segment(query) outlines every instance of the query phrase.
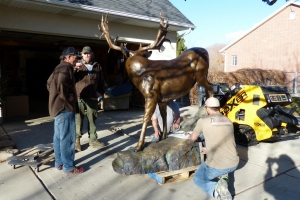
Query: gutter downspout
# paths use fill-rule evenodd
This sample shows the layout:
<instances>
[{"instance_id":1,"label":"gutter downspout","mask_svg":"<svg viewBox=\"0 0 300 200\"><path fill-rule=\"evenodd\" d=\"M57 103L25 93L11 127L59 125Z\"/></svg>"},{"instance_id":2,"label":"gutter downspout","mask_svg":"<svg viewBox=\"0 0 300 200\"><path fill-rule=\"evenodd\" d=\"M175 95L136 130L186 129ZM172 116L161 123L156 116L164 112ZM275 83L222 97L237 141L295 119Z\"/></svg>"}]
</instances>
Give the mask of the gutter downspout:
<instances>
[{"instance_id":1,"label":"gutter downspout","mask_svg":"<svg viewBox=\"0 0 300 200\"><path fill-rule=\"evenodd\" d=\"M177 41L183 37L187 35L193 30L195 30L190 27L186 32L182 34L177 37ZM181 105L184 106L183 96L182 98L181 96ZM177 43L176 46L177 48Z\"/></svg>"},{"instance_id":2,"label":"gutter downspout","mask_svg":"<svg viewBox=\"0 0 300 200\"><path fill-rule=\"evenodd\" d=\"M186 32L178 36L177 39L179 39L187 35L193 30L195 30L190 27Z\"/></svg>"},{"instance_id":3,"label":"gutter downspout","mask_svg":"<svg viewBox=\"0 0 300 200\"><path fill-rule=\"evenodd\" d=\"M225 51L221 51L223 52L219 52L224 56L224 72L226 72L226 59L227 61Z\"/></svg>"}]
</instances>

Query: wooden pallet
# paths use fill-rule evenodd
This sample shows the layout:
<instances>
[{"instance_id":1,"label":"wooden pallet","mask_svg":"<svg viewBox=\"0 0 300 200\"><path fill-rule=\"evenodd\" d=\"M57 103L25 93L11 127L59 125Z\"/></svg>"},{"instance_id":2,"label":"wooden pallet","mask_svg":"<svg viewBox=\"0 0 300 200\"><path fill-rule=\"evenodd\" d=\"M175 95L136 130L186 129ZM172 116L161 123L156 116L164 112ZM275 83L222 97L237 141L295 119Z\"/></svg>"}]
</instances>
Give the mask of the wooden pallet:
<instances>
[{"instance_id":1,"label":"wooden pallet","mask_svg":"<svg viewBox=\"0 0 300 200\"><path fill-rule=\"evenodd\" d=\"M199 165L195 166L194 166L178 170L174 171L167 172L163 171L154 173L148 173L148 175L156 181L159 185L163 186L169 184L175 183L191 179L193 176L196 170L198 169Z\"/></svg>"},{"instance_id":2,"label":"wooden pallet","mask_svg":"<svg viewBox=\"0 0 300 200\"><path fill-rule=\"evenodd\" d=\"M7 158L8 164L12 166L14 170L16 167L16 165L20 165L23 166L23 165L32 167L36 172L39 172L39 167L44 164L52 160L54 160L54 155L53 150L54 152L53 145L51 144L40 144L22 153L15 156L10 156L12 157Z\"/></svg>"}]
</instances>

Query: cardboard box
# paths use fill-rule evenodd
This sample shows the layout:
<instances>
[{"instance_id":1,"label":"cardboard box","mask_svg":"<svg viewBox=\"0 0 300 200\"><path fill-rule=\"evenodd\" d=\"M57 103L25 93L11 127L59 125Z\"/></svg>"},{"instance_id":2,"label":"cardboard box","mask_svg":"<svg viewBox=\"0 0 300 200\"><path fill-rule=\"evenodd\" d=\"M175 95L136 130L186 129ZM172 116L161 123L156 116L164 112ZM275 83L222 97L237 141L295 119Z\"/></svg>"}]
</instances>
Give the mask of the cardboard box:
<instances>
[{"instance_id":1,"label":"cardboard box","mask_svg":"<svg viewBox=\"0 0 300 200\"><path fill-rule=\"evenodd\" d=\"M109 93L106 92L104 95L104 98L102 99L100 103L101 107L104 111L107 110L114 110L129 109L129 98L131 93L123 94L125 95L115 96L110 96Z\"/></svg>"}]
</instances>

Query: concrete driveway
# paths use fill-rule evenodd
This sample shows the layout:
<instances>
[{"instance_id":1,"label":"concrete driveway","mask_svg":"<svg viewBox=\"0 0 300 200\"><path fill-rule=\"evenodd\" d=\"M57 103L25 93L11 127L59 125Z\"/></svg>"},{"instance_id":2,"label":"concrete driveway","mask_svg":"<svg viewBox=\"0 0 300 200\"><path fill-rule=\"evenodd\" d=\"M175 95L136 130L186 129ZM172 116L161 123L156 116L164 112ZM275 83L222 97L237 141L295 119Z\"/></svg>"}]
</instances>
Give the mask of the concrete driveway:
<instances>
[{"instance_id":1,"label":"concrete driveway","mask_svg":"<svg viewBox=\"0 0 300 200\"><path fill-rule=\"evenodd\" d=\"M40 172L36 172L29 167L23 166L14 169L5 162L0 163L0 199L6 200L31 199L70 199L74 200L89 199L140 200L144 199L155 200L177 200L185 199L194 200L198 199L207 200L212 199L193 183L192 179L177 183L161 186L147 175L140 175L122 176L113 171L111 164L116 157L116 153L136 145L141 127L143 114L143 108L136 107L129 110L100 112L97 121L98 137L108 145L104 148L99 150L89 148L87 133L82 137L83 151L75 154L76 164L84 167L86 171L78 175L65 175L60 171L53 169L53 161L40 167ZM293 200L300 199L300 155L300 141L298 137L284 139L275 143L262 143L248 148L237 145L240 158L238 169L230 177L230 190L236 200L276 200ZM41 143L52 143L53 129L53 119L46 116L41 118L34 118L26 120L12 120L4 123L3 127L17 145L18 149L23 151ZM180 108L182 115L188 117L193 116L197 110L197 106L189 106ZM149 125L146 136L148 142L153 128ZM123 132L110 131L110 127L120 128Z\"/></svg>"}]
</instances>

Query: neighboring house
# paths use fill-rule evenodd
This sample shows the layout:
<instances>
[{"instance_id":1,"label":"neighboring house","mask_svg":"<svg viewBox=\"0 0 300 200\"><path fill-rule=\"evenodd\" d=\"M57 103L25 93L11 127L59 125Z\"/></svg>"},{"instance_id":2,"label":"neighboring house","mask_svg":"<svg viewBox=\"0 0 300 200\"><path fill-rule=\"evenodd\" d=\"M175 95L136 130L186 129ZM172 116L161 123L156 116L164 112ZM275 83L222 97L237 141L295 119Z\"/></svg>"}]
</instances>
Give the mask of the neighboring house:
<instances>
[{"instance_id":1,"label":"neighboring house","mask_svg":"<svg viewBox=\"0 0 300 200\"><path fill-rule=\"evenodd\" d=\"M296 2L289 2L273 14L250 30L244 35L235 41L221 49L220 52L225 56L224 69L225 72L231 72L239 69L246 68L271 69L281 70L287 72L300 72L300 3Z\"/></svg>"},{"instance_id":2,"label":"neighboring house","mask_svg":"<svg viewBox=\"0 0 300 200\"><path fill-rule=\"evenodd\" d=\"M47 101L48 95L45 84L47 79L55 67L59 62L59 57L63 49L68 46L73 46L79 50L85 45L91 46L95 53L95 60L99 62L103 68L107 82L112 84L119 69L126 75L124 68L124 60L123 55L119 52L112 50L108 53L108 47L105 37L99 38L101 34L98 29L101 20L101 16L109 13L108 17L110 34L114 37L119 36L119 42L123 42L127 43L127 48L131 50L136 50L140 44L145 45L151 44L155 40L159 27L161 12L165 20L169 20L169 32L167 36L171 43L165 42L161 52L154 50L150 59L172 59L176 57L176 35L177 31L182 31L196 28L191 22L175 7L167 0L156 0L154 1L142 0L27 0L0 0L0 64L2 77L10 77L9 95L28 95L33 107L37 106L36 102Z\"/></svg>"}]
</instances>

